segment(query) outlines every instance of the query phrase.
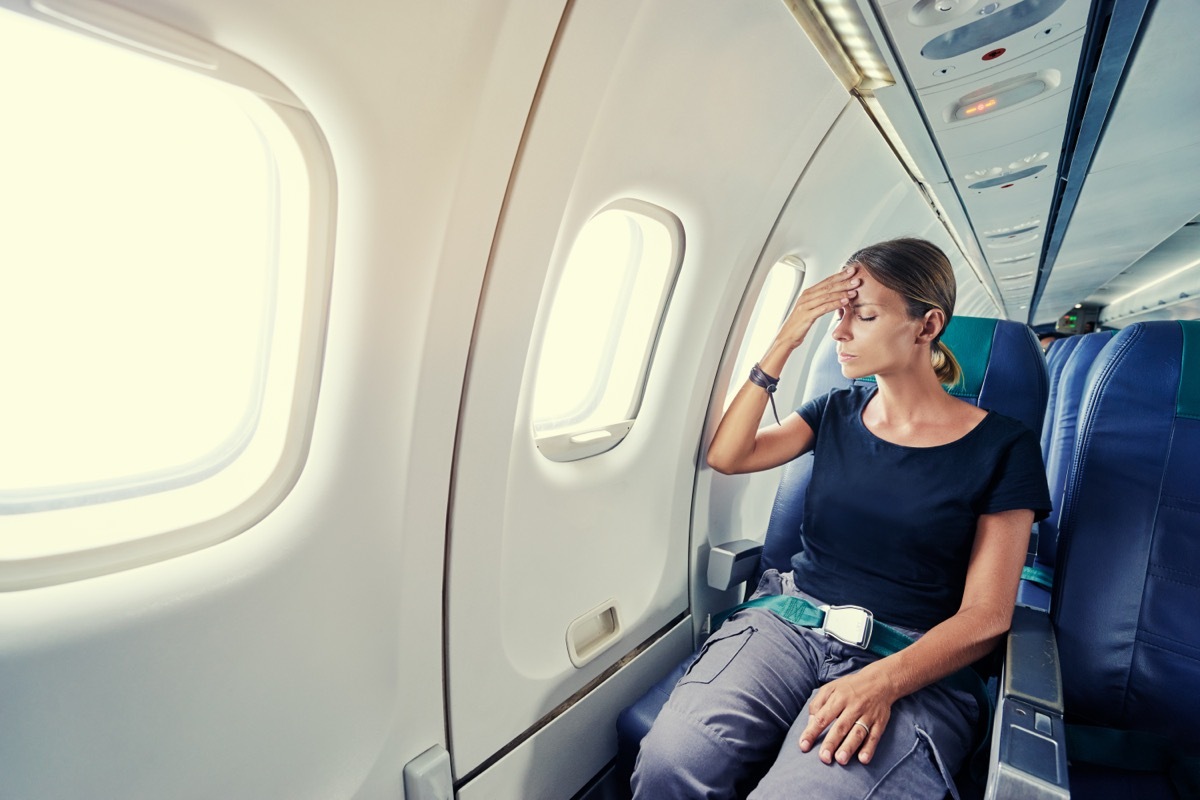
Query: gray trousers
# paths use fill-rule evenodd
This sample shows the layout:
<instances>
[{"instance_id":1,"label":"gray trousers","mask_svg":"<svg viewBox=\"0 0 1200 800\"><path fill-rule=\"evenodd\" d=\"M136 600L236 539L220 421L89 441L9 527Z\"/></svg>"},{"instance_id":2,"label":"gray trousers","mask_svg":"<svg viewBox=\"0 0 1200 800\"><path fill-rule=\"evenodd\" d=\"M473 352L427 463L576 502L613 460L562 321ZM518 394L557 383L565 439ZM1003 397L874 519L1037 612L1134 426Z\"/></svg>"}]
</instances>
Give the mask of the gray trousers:
<instances>
[{"instance_id":1,"label":"gray trousers","mask_svg":"<svg viewBox=\"0 0 1200 800\"><path fill-rule=\"evenodd\" d=\"M935 684L897 701L873 759L866 766L853 757L846 766L819 761L819 745L802 754L797 742L808 721L807 702L820 686L862 668L880 657L807 629L796 627L764 609L748 609L732 616L708 639L694 663L680 680L641 746L632 783L635 800L668 800L679 798L773 800L787 798L902 800L958 798L952 777L972 752L978 706L971 694ZM790 594L821 602L795 589L791 575L768 571L755 594ZM921 632L904 630L916 638Z\"/></svg>"}]
</instances>

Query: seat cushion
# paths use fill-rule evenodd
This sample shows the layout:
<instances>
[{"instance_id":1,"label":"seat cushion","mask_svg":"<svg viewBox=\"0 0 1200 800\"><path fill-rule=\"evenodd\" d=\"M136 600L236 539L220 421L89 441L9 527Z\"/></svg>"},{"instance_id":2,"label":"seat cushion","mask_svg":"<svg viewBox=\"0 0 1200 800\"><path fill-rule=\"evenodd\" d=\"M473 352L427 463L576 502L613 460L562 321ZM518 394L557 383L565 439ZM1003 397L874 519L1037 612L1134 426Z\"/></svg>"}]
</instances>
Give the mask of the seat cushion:
<instances>
[{"instance_id":1,"label":"seat cushion","mask_svg":"<svg viewBox=\"0 0 1200 800\"><path fill-rule=\"evenodd\" d=\"M675 686L691 664L693 657L689 656L653 686L634 703L623 710L619 715L616 722L618 743L617 766L623 776L631 775L641 741L645 737Z\"/></svg>"}]
</instances>

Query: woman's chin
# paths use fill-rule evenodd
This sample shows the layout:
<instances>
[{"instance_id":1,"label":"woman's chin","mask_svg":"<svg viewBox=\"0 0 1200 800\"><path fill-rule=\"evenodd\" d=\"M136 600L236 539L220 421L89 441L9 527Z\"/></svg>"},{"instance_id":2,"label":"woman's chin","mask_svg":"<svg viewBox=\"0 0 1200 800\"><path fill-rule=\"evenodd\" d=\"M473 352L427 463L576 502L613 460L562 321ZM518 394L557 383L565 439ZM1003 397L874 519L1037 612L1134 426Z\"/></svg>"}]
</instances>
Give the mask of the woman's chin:
<instances>
[{"instance_id":1,"label":"woman's chin","mask_svg":"<svg viewBox=\"0 0 1200 800\"><path fill-rule=\"evenodd\" d=\"M868 376L873 373L865 372L853 362L845 362L840 365L842 374L845 378L853 380L863 378Z\"/></svg>"}]
</instances>

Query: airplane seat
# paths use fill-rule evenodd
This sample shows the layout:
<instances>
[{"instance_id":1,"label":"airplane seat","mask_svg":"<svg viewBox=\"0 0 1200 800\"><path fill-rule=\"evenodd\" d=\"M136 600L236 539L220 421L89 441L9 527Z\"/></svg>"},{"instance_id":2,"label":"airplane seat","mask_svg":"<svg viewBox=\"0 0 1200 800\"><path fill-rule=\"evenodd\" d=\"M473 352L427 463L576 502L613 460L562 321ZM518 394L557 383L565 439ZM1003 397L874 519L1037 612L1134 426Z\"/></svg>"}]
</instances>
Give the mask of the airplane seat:
<instances>
[{"instance_id":1,"label":"airplane seat","mask_svg":"<svg viewBox=\"0 0 1200 800\"><path fill-rule=\"evenodd\" d=\"M1032 563L1034 579L1022 581L1018 595L1018 604L1046 610L1050 603L1049 583L1053 574L1058 536L1058 524L1061 513L1061 499L1068 467L1073 453L1079 409L1090 368L1103 347L1111 340L1114 330L1073 337L1074 347L1066 351L1067 355L1047 370L1058 370L1057 393L1052 407L1053 419L1046 417L1045 428L1050 432L1050 443L1045 457L1052 507L1049 517L1038 524L1036 551Z\"/></svg>"},{"instance_id":2,"label":"airplane seat","mask_svg":"<svg viewBox=\"0 0 1200 800\"><path fill-rule=\"evenodd\" d=\"M1200 322L1158 321L1130 325L1111 339L1092 366L1079 415L1075 452L1067 472L1060 523L1057 566L1049 614L1019 608L1010 637L994 754L1009 755L991 770L998 780L1012 778L1017 783L997 786L995 796L1004 797L1030 786L1059 785L1057 796L1091 798L1136 797L1140 799L1200 797L1200 627L1193 616L1200 603L1200 423Z\"/></svg>"},{"instance_id":3,"label":"airplane seat","mask_svg":"<svg viewBox=\"0 0 1200 800\"><path fill-rule=\"evenodd\" d=\"M1040 429L1043 460L1049 462L1050 443L1053 436L1062 370L1070 356L1081 340L1078 335L1054 341L1046 353L1046 360L1049 382L1047 405L1044 420L1044 426Z\"/></svg>"},{"instance_id":4,"label":"airplane seat","mask_svg":"<svg viewBox=\"0 0 1200 800\"><path fill-rule=\"evenodd\" d=\"M943 337L962 367L965 378L950 391L970 403L1019 419L1036 432L1041 429L1047 400L1048 382L1044 356L1031 330L1027 326L1007 320L954 316ZM807 453L784 466L762 547L729 547L751 565L743 570L725 570L724 574L737 574L741 580L715 587L725 589L745 580L748 593L766 569L791 570L791 557L800 550L800 528L813 457ZM673 688L693 660L689 657L633 704L622 711L617 720L618 742L617 768L625 779L632 773L638 747ZM824 336L814 357L804 395L804 401L851 382L842 376L833 339ZM712 559L723 546L713 547ZM713 570L710 562L709 581L713 582Z\"/></svg>"}]
</instances>

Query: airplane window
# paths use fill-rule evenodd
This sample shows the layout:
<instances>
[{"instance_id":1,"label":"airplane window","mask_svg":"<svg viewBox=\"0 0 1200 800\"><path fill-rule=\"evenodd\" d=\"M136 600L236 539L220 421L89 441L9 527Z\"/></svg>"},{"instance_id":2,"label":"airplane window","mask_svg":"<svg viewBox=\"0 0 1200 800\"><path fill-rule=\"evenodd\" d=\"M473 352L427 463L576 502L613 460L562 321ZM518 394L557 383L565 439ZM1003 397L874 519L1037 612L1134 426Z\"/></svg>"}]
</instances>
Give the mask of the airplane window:
<instances>
[{"instance_id":1,"label":"airplane window","mask_svg":"<svg viewBox=\"0 0 1200 800\"><path fill-rule=\"evenodd\" d=\"M735 369L729 386L724 404L726 409L743 384L752 367L766 352L791 308L801 288L805 272L804 262L796 256L785 256L772 267L759 294L740 347Z\"/></svg>"},{"instance_id":2,"label":"airplane window","mask_svg":"<svg viewBox=\"0 0 1200 800\"><path fill-rule=\"evenodd\" d=\"M533 432L540 451L552 460L576 460L611 449L625 437L636 416L658 332L682 257L682 231L677 218L660 208L635 201L621 201L601 211L582 228L570 252L552 301L542 343L533 398Z\"/></svg>"},{"instance_id":3,"label":"airplane window","mask_svg":"<svg viewBox=\"0 0 1200 800\"><path fill-rule=\"evenodd\" d=\"M117 543L104 534L71 536L90 529L122 531L135 538L197 523L243 503L278 473L284 448L297 433L294 405L300 363L315 361L312 335L301 332L312 262L311 145L295 138L299 111L290 107L291 123L256 93L140 53L5 11L0 11L0 73L14 78L0 83L5 122L0 128L0 211L0 364L6 379L0 398L0 521L0 555L19 535L45 542L47 552L107 547ZM135 522L98 526L78 513L124 502ZM128 502L210 484L185 502L141 508Z\"/></svg>"}]
</instances>

